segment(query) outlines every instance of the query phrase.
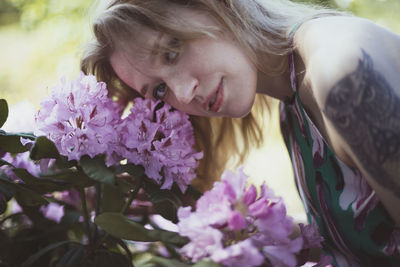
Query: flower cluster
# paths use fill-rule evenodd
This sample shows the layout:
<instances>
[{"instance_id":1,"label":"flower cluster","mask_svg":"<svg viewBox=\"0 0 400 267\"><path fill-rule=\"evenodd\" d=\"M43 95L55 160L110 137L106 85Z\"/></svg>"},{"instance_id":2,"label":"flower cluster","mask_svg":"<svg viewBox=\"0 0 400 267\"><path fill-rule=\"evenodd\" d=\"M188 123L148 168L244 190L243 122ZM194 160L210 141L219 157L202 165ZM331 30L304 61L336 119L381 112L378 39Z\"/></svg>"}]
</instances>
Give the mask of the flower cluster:
<instances>
[{"instance_id":1,"label":"flower cluster","mask_svg":"<svg viewBox=\"0 0 400 267\"><path fill-rule=\"evenodd\" d=\"M167 104L159 101L155 102L148 99L136 98L134 104L128 117L124 119L121 125L121 141L125 145L123 154L127 159L130 162L144 166L146 175L152 178L160 184L162 183L162 189L170 189L174 181L178 185L183 193L187 186L195 176L194 170L198 165L198 160L202 158L202 152L198 153L192 149L195 143L192 126L186 114L173 109ZM164 173L164 181L161 174Z\"/></svg>"},{"instance_id":2,"label":"flower cluster","mask_svg":"<svg viewBox=\"0 0 400 267\"><path fill-rule=\"evenodd\" d=\"M197 153L194 149L194 138L192 126L187 115L159 101L138 98L134 100L134 105L127 118L121 119L122 109L107 96L106 83L97 82L95 76L81 73L78 78L70 82L63 80L61 85L53 88L50 97L41 102L42 109L38 113L36 117L37 130L35 134L44 135L54 142L61 154L67 156L69 160L78 160L84 155L95 156L101 154L107 155L106 166L117 165L122 159L127 159L129 163L138 164L144 166L146 175L153 179L165 189L170 189L174 181L184 193L187 187L195 176L194 170L198 165L198 160L202 158L202 153Z\"/></svg>"},{"instance_id":3,"label":"flower cluster","mask_svg":"<svg viewBox=\"0 0 400 267\"><path fill-rule=\"evenodd\" d=\"M178 210L179 221L178 225L180 235L188 237L191 241L181 249L182 253L196 262L206 257L226 266L257 266L266 261L273 266L296 266L296 255L303 247L303 238L299 237L293 240L289 238L293 231L293 220L286 215L286 208L281 198L275 196L272 190L263 183L258 197L255 186L246 187L247 176L243 173L243 168L239 168L237 175L226 170L221 178L221 182L216 182L212 190L205 193L198 201L196 205L196 211L191 211L191 207L183 207ZM309 233L311 243L316 239L311 237L313 234Z\"/></svg>"},{"instance_id":4,"label":"flower cluster","mask_svg":"<svg viewBox=\"0 0 400 267\"><path fill-rule=\"evenodd\" d=\"M120 123L120 111L112 100L107 97L107 91L106 84L101 82L97 82L96 78L92 75L85 76L82 72L78 78L69 82L63 79L61 85L57 86L52 89L50 97L45 99L41 103L41 109L37 114L36 119L36 135L44 135L55 143L60 153L67 156L69 160L79 160L84 154L93 157L98 154L103 154L113 150L111 146L118 141L118 135L115 131L115 127Z\"/></svg>"}]
</instances>

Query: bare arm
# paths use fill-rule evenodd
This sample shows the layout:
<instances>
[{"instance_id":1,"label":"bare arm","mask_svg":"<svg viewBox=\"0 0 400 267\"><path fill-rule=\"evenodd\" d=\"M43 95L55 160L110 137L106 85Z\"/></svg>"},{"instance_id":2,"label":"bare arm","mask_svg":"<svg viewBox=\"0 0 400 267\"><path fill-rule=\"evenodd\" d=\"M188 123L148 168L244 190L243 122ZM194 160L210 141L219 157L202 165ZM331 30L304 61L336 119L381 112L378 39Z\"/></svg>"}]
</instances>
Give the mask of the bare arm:
<instances>
[{"instance_id":1,"label":"bare arm","mask_svg":"<svg viewBox=\"0 0 400 267\"><path fill-rule=\"evenodd\" d=\"M374 68L374 63L372 57L362 49L362 55L355 70L338 81L329 91L323 109L324 116L337 134L344 142L345 150L365 176L368 182L374 189L386 208L398 225L400 225L400 98L383 74Z\"/></svg>"},{"instance_id":2,"label":"bare arm","mask_svg":"<svg viewBox=\"0 0 400 267\"><path fill-rule=\"evenodd\" d=\"M297 46L307 68L306 83L310 87L317 106L313 113L322 116L321 129L325 129L325 136L338 157L343 161L350 165L358 168L398 226L400 226L400 52L400 36L385 29L367 20L354 17L338 17L311 20L302 27L296 35Z\"/></svg>"}]
</instances>

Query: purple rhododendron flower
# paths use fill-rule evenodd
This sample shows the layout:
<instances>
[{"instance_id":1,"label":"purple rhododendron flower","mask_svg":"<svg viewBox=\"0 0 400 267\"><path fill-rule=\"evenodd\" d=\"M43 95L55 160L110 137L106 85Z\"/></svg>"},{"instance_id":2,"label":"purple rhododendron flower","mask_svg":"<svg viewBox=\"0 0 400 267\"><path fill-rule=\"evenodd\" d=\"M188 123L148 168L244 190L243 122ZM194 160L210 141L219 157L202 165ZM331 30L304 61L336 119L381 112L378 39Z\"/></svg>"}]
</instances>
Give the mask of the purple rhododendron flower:
<instances>
[{"instance_id":1,"label":"purple rhododendron flower","mask_svg":"<svg viewBox=\"0 0 400 267\"><path fill-rule=\"evenodd\" d=\"M183 193L196 175L195 171L204 153L193 150L195 142L193 130L188 115L173 109L167 104L148 99L136 98L129 115L121 120L122 110L117 104L107 97L107 89L105 83L97 82L95 76L81 73L78 78L70 82L62 80L62 84L52 89L50 97L41 102L42 109L37 113L36 120L37 127L36 134L45 136L54 142L61 154L67 156L69 160L79 160L84 154L93 157L99 154L107 154L106 166L118 165L124 158L130 163L144 166L146 175L160 184L162 189L170 189L175 182Z\"/></svg>"},{"instance_id":2,"label":"purple rhododendron flower","mask_svg":"<svg viewBox=\"0 0 400 267\"><path fill-rule=\"evenodd\" d=\"M40 210L44 215L45 217L58 223L60 223L61 220L64 215L64 206L56 203L51 203L46 206L42 206L40 209Z\"/></svg>"},{"instance_id":3,"label":"purple rhododendron flower","mask_svg":"<svg viewBox=\"0 0 400 267\"><path fill-rule=\"evenodd\" d=\"M321 242L324 240L322 236L321 237L316 222L313 220L311 224L307 225L299 224L300 229L302 238L303 238L304 243L303 247L304 249L309 248L322 248Z\"/></svg>"},{"instance_id":4,"label":"purple rhododendron flower","mask_svg":"<svg viewBox=\"0 0 400 267\"><path fill-rule=\"evenodd\" d=\"M121 137L121 141L126 147L120 152L122 156L132 163L144 166L146 175L155 180L158 184L162 184L162 189L170 189L174 181L183 193L195 177L195 170L199 163L199 159L203 157L203 152L196 152L193 147L195 143L193 129L187 115L179 111L173 109L168 104L146 99L136 98L130 113L123 121L120 127ZM160 174L163 173L164 177Z\"/></svg>"},{"instance_id":5,"label":"purple rhododendron flower","mask_svg":"<svg viewBox=\"0 0 400 267\"><path fill-rule=\"evenodd\" d=\"M53 88L50 96L41 102L41 109L36 116L36 135L44 135L52 141L53 141L61 154L67 156L69 160L79 160L84 154L93 157L99 154L112 154L118 141L118 134L115 130L116 125L120 123L120 118L121 108L107 96L106 84L102 82L97 82L96 78L92 75L84 75L82 72L77 79L68 82L63 78L61 84ZM108 162L109 166L115 162Z\"/></svg>"},{"instance_id":6,"label":"purple rhododendron flower","mask_svg":"<svg viewBox=\"0 0 400 267\"><path fill-rule=\"evenodd\" d=\"M212 254L211 258L213 261L218 262L226 266L236 267L251 266L257 266L261 265L264 261L264 257L258 248L253 245L250 239L247 239L222 249L217 250Z\"/></svg>"},{"instance_id":7,"label":"purple rhododendron flower","mask_svg":"<svg viewBox=\"0 0 400 267\"><path fill-rule=\"evenodd\" d=\"M182 253L196 262L204 258L209 258L226 266L257 266L263 263L264 259L276 266L296 266L296 254L302 249L303 241L302 236L293 240L289 238L293 231L293 221L286 213L286 208L281 198L276 196L273 191L263 184L259 194L254 186L246 187L247 176L243 172L242 166L236 174L226 170L221 178L221 182L216 182L211 190L205 193L197 202L195 211L191 211L191 207L183 207L178 210L179 221L178 226L180 235L188 237L191 241L181 249ZM319 238L315 238L313 233L312 243L316 242Z\"/></svg>"},{"instance_id":8,"label":"purple rhododendron flower","mask_svg":"<svg viewBox=\"0 0 400 267\"><path fill-rule=\"evenodd\" d=\"M6 153L2 158L4 160L8 162L14 166L16 168L22 168L27 170L30 174L34 176L38 176L40 172L40 166L36 164L31 160L29 156L29 152L23 152L25 153L20 153L14 156L13 157L10 153ZM17 181L15 180L22 181L14 174L13 169L13 167L7 165L3 165L5 166L0 167L0 171L3 171L5 175L6 175L12 180Z\"/></svg>"}]
</instances>

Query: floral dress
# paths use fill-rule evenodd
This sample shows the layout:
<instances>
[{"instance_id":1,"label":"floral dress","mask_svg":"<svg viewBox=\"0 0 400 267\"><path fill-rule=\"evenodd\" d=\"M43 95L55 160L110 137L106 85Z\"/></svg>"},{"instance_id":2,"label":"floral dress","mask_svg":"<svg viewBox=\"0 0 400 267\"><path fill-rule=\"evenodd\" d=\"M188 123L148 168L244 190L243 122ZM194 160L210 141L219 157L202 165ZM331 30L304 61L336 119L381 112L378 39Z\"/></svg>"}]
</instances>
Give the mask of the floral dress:
<instances>
[{"instance_id":1,"label":"floral dress","mask_svg":"<svg viewBox=\"0 0 400 267\"><path fill-rule=\"evenodd\" d=\"M292 100L281 103L280 108L281 131L291 159L295 176L296 185L306 211L309 223L316 223L324 239L323 248L324 252L332 257L331 265L340 267L349 266L400 266L400 232L391 219L373 190L368 184L359 170L348 166L335 156L334 152L324 140L320 133L303 108L296 86L293 56L291 54L290 61L292 87L294 91L294 96Z\"/></svg>"}]
</instances>

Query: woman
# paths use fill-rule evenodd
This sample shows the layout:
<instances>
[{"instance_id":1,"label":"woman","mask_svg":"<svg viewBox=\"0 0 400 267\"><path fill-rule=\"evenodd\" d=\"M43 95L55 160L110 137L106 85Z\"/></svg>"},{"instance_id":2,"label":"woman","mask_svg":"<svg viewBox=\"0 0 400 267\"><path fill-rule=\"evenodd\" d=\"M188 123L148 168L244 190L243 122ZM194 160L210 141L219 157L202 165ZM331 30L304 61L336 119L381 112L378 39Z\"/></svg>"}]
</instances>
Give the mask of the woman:
<instances>
[{"instance_id":1,"label":"woman","mask_svg":"<svg viewBox=\"0 0 400 267\"><path fill-rule=\"evenodd\" d=\"M399 266L400 234L397 227L400 223L400 53L400 37L366 20L337 12L293 3L283 0L115 0L98 18L94 24L95 41L89 48L82 61L82 70L92 72L108 84L110 92L125 103L134 96L151 97L165 101L180 110L190 114L194 125L198 148L205 151L205 159L199 170L199 183L208 186L211 181L200 177L218 177L215 171L221 169L232 151L239 151L235 138L243 138L246 152L250 143L259 143L262 139L261 129L253 114L267 107L266 95L281 100L281 129L292 160L297 185L308 215L309 223L317 223L324 238L324 252L332 256L334 266Z\"/></svg>"}]
</instances>

